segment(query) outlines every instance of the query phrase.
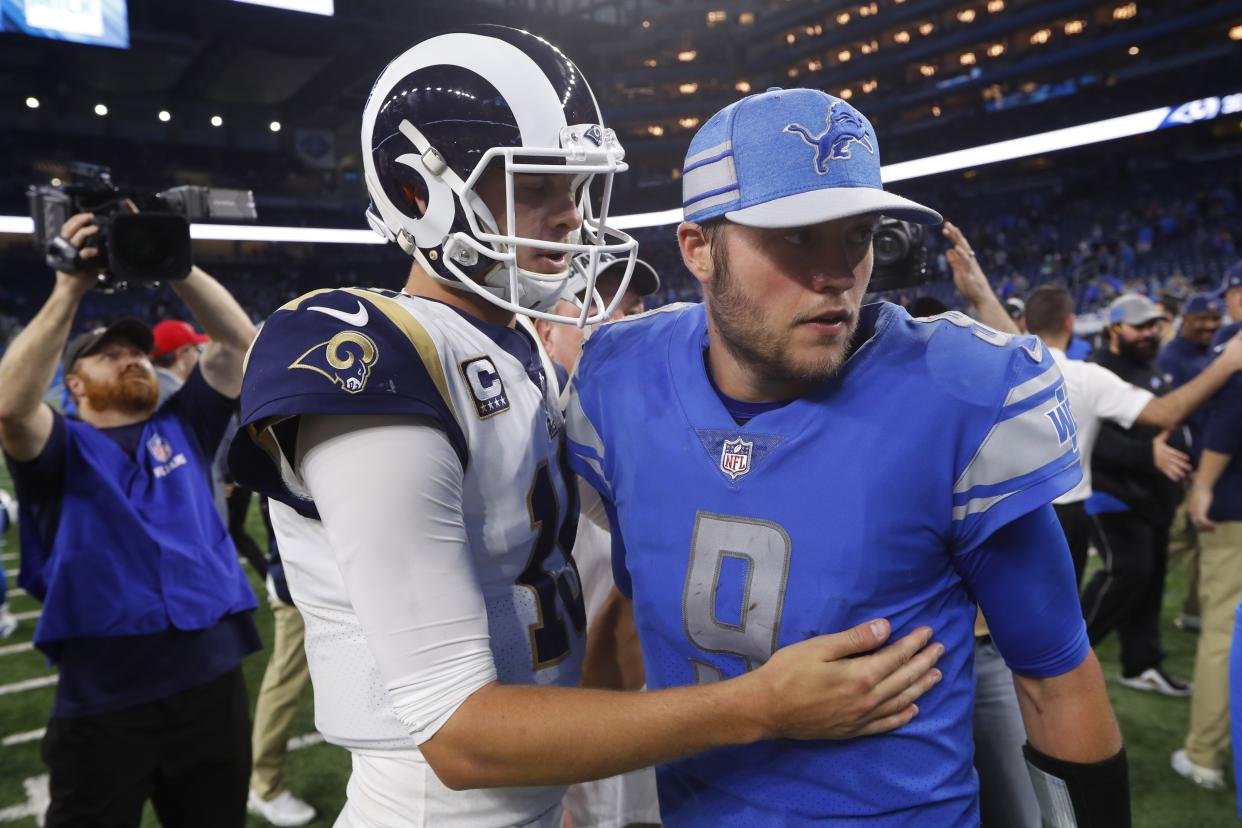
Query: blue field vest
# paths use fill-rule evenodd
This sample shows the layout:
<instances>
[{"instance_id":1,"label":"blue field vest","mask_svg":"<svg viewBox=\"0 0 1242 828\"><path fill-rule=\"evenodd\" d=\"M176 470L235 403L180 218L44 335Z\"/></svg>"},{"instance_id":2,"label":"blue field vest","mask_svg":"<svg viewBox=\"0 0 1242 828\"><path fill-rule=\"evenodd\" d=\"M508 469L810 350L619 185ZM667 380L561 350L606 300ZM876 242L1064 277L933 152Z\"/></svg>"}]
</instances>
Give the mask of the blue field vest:
<instances>
[{"instance_id":1,"label":"blue field vest","mask_svg":"<svg viewBox=\"0 0 1242 828\"><path fill-rule=\"evenodd\" d=\"M38 648L56 660L57 643L66 639L142 635L170 629L199 630L213 626L225 615L256 608L256 598L238 562L235 547L216 509L204 459L198 444L174 411L159 410L144 426L136 457L131 458L115 441L88 424L65 418L65 484L60 519L50 549L36 530L35 519L23 501L20 585L45 604L33 638Z\"/></svg>"}]
</instances>

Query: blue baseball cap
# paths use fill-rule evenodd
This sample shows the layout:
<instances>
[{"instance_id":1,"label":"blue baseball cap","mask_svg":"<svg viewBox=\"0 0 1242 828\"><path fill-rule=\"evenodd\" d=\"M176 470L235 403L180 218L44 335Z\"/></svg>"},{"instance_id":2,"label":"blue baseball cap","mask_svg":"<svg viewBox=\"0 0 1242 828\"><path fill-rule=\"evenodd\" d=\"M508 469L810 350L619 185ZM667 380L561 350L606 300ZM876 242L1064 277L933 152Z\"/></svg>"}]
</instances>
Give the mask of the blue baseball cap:
<instances>
[{"instance_id":1,"label":"blue baseball cap","mask_svg":"<svg viewBox=\"0 0 1242 828\"><path fill-rule=\"evenodd\" d=\"M1200 315L1224 315L1224 305L1218 293L1205 293L1201 292L1192 295L1187 301L1183 309L1183 316Z\"/></svg>"},{"instance_id":2,"label":"blue baseball cap","mask_svg":"<svg viewBox=\"0 0 1242 828\"><path fill-rule=\"evenodd\" d=\"M1232 266L1226 273L1222 281L1222 285L1217 293L1218 296L1222 296L1233 288L1242 287L1242 260Z\"/></svg>"},{"instance_id":3,"label":"blue baseball cap","mask_svg":"<svg viewBox=\"0 0 1242 828\"><path fill-rule=\"evenodd\" d=\"M921 224L942 223L940 213L882 189L879 149L874 129L862 113L843 100L817 90L771 88L728 105L708 120L693 138L682 169L683 209L685 220L699 222L722 216L738 224L762 228L800 227L869 213L878 213Z\"/></svg>"}]
</instances>

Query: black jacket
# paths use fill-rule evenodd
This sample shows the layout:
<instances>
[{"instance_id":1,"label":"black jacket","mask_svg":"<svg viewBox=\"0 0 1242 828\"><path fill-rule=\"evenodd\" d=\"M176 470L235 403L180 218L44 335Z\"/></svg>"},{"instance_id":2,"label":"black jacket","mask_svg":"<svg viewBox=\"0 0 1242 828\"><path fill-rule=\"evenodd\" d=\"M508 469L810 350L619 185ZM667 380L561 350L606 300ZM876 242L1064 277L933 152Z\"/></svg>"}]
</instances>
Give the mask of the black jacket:
<instances>
[{"instance_id":1,"label":"black jacket","mask_svg":"<svg viewBox=\"0 0 1242 828\"><path fill-rule=\"evenodd\" d=\"M1091 459L1093 491L1111 495L1129 506L1134 515L1161 528L1171 524L1183 491L1180 485L1169 480L1154 464L1152 441L1160 432L1156 427L1136 425L1129 429L1123 429L1115 423L1103 421ZM1089 360L1103 366L1130 383L1160 396L1172 389L1155 363L1137 363L1126 357L1102 348L1093 353ZM1180 428L1174 430L1169 439L1170 445L1183 451L1188 450Z\"/></svg>"}]
</instances>

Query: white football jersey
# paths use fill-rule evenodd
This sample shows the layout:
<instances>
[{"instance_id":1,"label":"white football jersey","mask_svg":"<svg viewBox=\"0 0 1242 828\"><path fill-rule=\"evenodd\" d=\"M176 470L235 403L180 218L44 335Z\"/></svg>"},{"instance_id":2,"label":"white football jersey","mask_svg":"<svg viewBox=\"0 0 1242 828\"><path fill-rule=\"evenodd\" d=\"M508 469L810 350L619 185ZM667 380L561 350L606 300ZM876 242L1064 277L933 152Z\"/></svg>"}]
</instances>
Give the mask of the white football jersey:
<instances>
[{"instance_id":1,"label":"white football jersey","mask_svg":"<svg viewBox=\"0 0 1242 828\"><path fill-rule=\"evenodd\" d=\"M577 572L569 553L577 520L577 492L561 455L563 421L547 378L552 372L522 362L493 339L524 335L471 322L456 310L435 301L386 292L348 289L313 292L283 307L265 325L248 359L242 418L259 444L266 426L300 414L416 414L437 418L465 465L462 507L471 556L486 609L491 652L501 684L578 685L585 642L585 615ZM371 763L388 751L400 762L420 761L415 741L394 711L353 607L368 596L348 594L325 530L294 467L290 444L273 433L267 447L277 447L280 480L288 495L271 502L271 516L291 593L306 623L305 647L315 692L316 726L329 742L351 749ZM543 819L560 806L561 788L523 788L451 792L428 772L410 786L425 789L421 809L431 808L422 825L523 825ZM411 537L409 555L420 554L419 538ZM394 581L393 591L410 587Z\"/></svg>"}]
</instances>

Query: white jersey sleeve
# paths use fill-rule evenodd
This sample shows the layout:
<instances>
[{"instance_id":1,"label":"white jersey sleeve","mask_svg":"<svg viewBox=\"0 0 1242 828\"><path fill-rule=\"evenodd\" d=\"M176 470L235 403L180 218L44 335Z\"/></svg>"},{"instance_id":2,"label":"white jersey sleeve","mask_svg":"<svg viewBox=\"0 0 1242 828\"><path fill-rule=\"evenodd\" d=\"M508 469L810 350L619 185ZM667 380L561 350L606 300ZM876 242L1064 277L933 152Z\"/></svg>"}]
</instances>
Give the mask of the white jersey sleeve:
<instances>
[{"instance_id":1,"label":"white jersey sleeve","mask_svg":"<svg viewBox=\"0 0 1242 828\"><path fill-rule=\"evenodd\" d=\"M396 713L419 745L432 737L471 694L498 678L489 643L488 618L462 516L463 466L443 430L412 417L343 416L309 416L299 426L297 468L317 507L349 599Z\"/></svg>"},{"instance_id":2,"label":"white jersey sleeve","mask_svg":"<svg viewBox=\"0 0 1242 828\"><path fill-rule=\"evenodd\" d=\"M1083 375L1082 385L1089 400L1088 404L1098 419L1111 421L1127 429L1132 426L1144 408L1155 397L1151 392L1127 382L1116 374L1101 365L1083 362L1078 369ZM1074 398L1073 403L1078 405L1078 400Z\"/></svg>"}]
</instances>

